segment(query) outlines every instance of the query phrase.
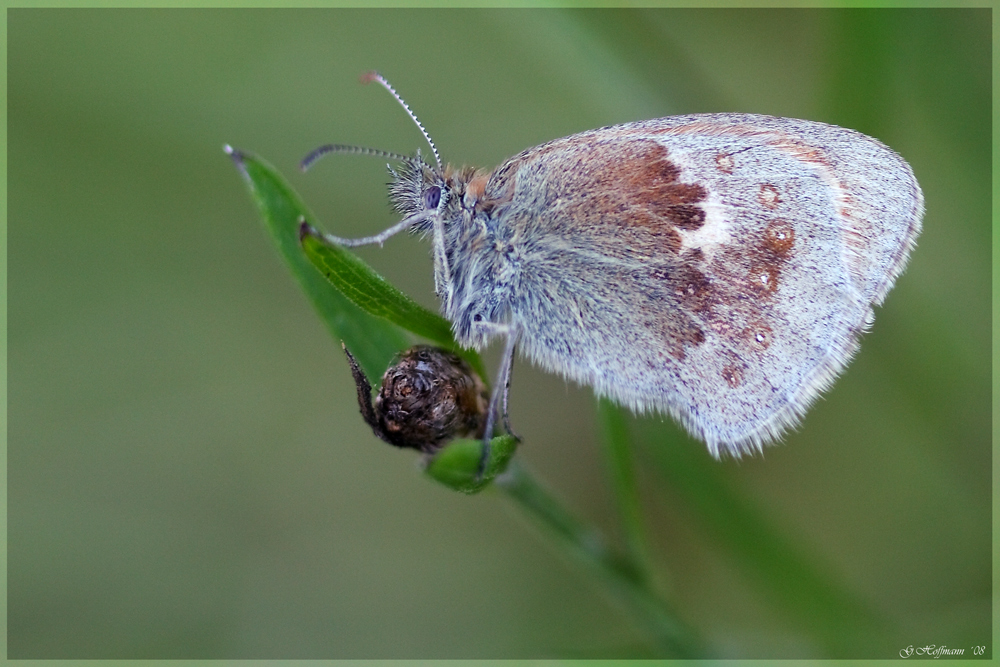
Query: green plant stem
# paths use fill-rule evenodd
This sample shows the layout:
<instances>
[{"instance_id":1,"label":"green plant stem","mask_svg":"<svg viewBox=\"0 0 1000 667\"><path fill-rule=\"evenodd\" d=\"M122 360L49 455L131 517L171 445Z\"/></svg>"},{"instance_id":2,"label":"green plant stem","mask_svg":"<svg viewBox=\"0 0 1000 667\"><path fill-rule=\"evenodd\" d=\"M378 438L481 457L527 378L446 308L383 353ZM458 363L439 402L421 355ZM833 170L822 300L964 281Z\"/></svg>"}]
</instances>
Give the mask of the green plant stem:
<instances>
[{"instance_id":1,"label":"green plant stem","mask_svg":"<svg viewBox=\"0 0 1000 667\"><path fill-rule=\"evenodd\" d=\"M598 399L598 417L602 431L604 448L612 487L625 535L626 547L632 559L640 568L645 581L652 584L654 570L644 527L627 422L620 408L606 399Z\"/></svg>"},{"instance_id":2,"label":"green plant stem","mask_svg":"<svg viewBox=\"0 0 1000 667\"><path fill-rule=\"evenodd\" d=\"M662 486L678 494L688 508L699 517L700 523L717 542L730 553L768 599L796 626L816 639L828 657L850 657L864 653L894 631L881 616L872 610L829 574L816 557L802 552L797 541L789 540L742 494L733 489L723 476L719 464L708 455L702 447L663 435L667 429L647 421L635 441L649 456L666 483Z\"/></svg>"},{"instance_id":3,"label":"green plant stem","mask_svg":"<svg viewBox=\"0 0 1000 667\"><path fill-rule=\"evenodd\" d=\"M556 537L556 542L567 555L584 566L600 580L614 596L643 626L655 642L660 651L667 656L689 658L697 657L702 653L692 631L680 621L678 615L651 591L644 576L631 559L617 554L610 550L597 530L574 517L514 459L505 473L496 478L495 484L544 530Z\"/></svg>"}]
</instances>

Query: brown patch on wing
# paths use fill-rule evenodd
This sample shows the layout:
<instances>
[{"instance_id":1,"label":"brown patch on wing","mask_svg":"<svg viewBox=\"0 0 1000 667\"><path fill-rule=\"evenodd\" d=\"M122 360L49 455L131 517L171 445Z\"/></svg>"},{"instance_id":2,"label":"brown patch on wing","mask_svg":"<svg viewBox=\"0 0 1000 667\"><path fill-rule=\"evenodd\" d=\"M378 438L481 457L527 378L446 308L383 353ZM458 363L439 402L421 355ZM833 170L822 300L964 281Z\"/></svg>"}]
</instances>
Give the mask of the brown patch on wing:
<instances>
[{"instance_id":1,"label":"brown patch on wing","mask_svg":"<svg viewBox=\"0 0 1000 667\"><path fill-rule=\"evenodd\" d=\"M759 262L752 265L748 274L748 278L751 290L759 296L768 296L775 293L778 289L781 271L780 267L773 263L767 262Z\"/></svg>"},{"instance_id":2,"label":"brown patch on wing","mask_svg":"<svg viewBox=\"0 0 1000 667\"><path fill-rule=\"evenodd\" d=\"M700 321L739 355L759 356L769 354L780 328L774 321L776 302L790 277L785 277L801 239L796 237L793 224L785 218L771 218L755 229L746 231L743 244L729 246L698 267L713 287L704 299L705 290L697 290L680 301L683 305L697 309L700 304L704 310L694 310ZM742 361L751 357L719 360L722 377L730 387L742 386L752 373L753 367L745 365Z\"/></svg>"},{"instance_id":3,"label":"brown patch on wing","mask_svg":"<svg viewBox=\"0 0 1000 667\"><path fill-rule=\"evenodd\" d=\"M664 205L657 202L650 204L650 210L657 211L662 205L666 209L661 212L662 217L669 218L675 226L685 230L695 230L699 228L704 224L706 216L705 211L699 207L695 206L681 205Z\"/></svg>"},{"instance_id":4,"label":"brown patch on wing","mask_svg":"<svg viewBox=\"0 0 1000 667\"><path fill-rule=\"evenodd\" d=\"M748 340L752 349L759 351L763 351L769 348L773 339L773 333L771 327L766 324L763 320L758 320L751 323L743 332L744 338Z\"/></svg>"},{"instance_id":5,"label":"brown patch on wing","mask_svg":"<svg viewBox=\"0 0 1000 667\"><path fill-rule=\"evenodd\" d=\"M645 314L651 328L657 332L668 353L677 360L683 360L686 356L686 348L699 346L706 341L706 333L692 315L710 308L712 295L711 284L707 277L691 262L680 264L655 266L644 269L646 275L637 282L644 284L660 285L674 299L654 298L655 307L647 309Z\"/></svg>"},{"instance_id":6,"label":"brown patch on wing","mask_svg":"<svg viewBox=\"0 0 1000 667\"><path fill-rule=\"evenodd\" d=\"M735 388L743 382L743 373L742 369L734 365L729 365L722 369L722 376L730 387Z\"/></svg>"},{"instance_id":7,"label":"brown patch on wing","mask_svg":"<svg viewBox=\"0 0 1000 667\"><path fill-rule=\"evenodd\" d=\"M678 361L683 361L686 356L686 348L698 346L705 342L706 338L703 330L692 320L682 313L671 314L665 317L666 313L660 312L661 317L658 323L658 329L661 337L665 343L668 353Z\"/></svg>"},{"instance_id":8,"label":"brown patch on wing","mask_svg":"<svg viewBox=\"0 0 1000 667\"><path fill-rule=\"evenodd\" d=\"M769 223L764 233L763 248L778 257L784 257L788 255L794 245L795 237L794 228L788 221L778 218Z\"/></svg>"},{"instance_id":9,"label":"brown patch on wing","mask_svg":"<svg viewBox=\"0 0 1000 667\"><path fill-rule=\"evenodd\" d=\"M676 230L696 230L704 225L706 215L700 204L707 199L707 190L702 184L681 182L679 166L671 160L667 149L652 139L628 139L597 144L574 142L558 146L565 153L550 167L546 165L544 183L548 196L561 209L553 213L579 231L601 237L617 233L607 228L632 228L649 238L646 244L632 248L638 253L656 256L665 252L676 255L680 248L680 237ZM529 163L548 158L545 152L556 147L544 147L524 157L512 161ZM519 172L506 163L494 174L493 181Z\"/></svg>"},{"instance_id":10,"label":"brown patch on wing","mask_svg":"<svg viewBox=\"0 0 1000 667\"><path fill-rule=\"evenodd\" d=\"M762 206L773 211L778 206L781 201L781 198L778 190L773 184L762 184L758 195L758 199Z\"/></svg>"},{"instance_id":11,"label":"brown patch on wing","mask_svg":"<svg viewBox=\"0 0 1000 667\"><path fill-rule=\"evenodd\" d=\"M771 302L782 287L783 275L793 260L799 240L796 236L794 225L785 218L772 218L764 223L763 228L746 234L742 244L729 246L716 256L705 269L709 276L722 286L715 298L744 312L745 322L754 322L759 316L764 305ZM770 344L768 333L761 342L764 350ZM750 334L746 331L742 337L749 342ZM742 324L736 330L741 330L748 325Z\"/></svg>"},{"instance_id":12,"label":"brown patch on wing","mask_svg":"<svg viewBox=\"0 0 1000 667\"><path fill-rule=\"evenodd\" d=\"M663 242L666 249L675 254L679 253L682 243L682 239L679 233L674 228L667 228L662 232Z\"/></svg>"},{"instance_id":13,"label":"brown patch on wing","mask_svg":"<svg viewBox=\"0 0 1000 667\"><path fill-rule=\"evenodd\" d=\"M712 281L704 271L704 256L699 248L682 253L678 263L667 267L655 268L650 271L653 282L661 284L674 299L663 301L658 313L658 328L670 354L679 361L686 357L685 349L697 347L706 341L706 334L697 321L710 319L713 307L719 299Z\"/></svg>"},{"instance_id":14,"label":"brown patch on wing","mask_svg":"<svg viewBox=\"0 0 1000 667\"><path fill-rule=\"evenodd\" d=\"M668 351L673 357L679 361L685 360L686 355L686 347L695 347L702 344L705 340L704 332L692 321L688 320L684 322L684 326L669 326L663 331Z\"/></svg>"},{"instance_id":15,"label":"brown patch on wing","mask_svg":"<svg viewBox=\"0 0 1000 667\"><path fill-rule=\"evenodd\" d=\"M780 288L780 277L788 261L792 255L795 243L795 234L793 225L785 219L775 218L769 222L748 254L749 268L747 280L752 292L762 297L773 295Z\"/></svg>"},{"instance_id":16,"label":"brown patch on wing","mask_svg":"<svg viewBox=\"0 0 1000 667\"><path fill-rule=\"evenodd\" d=\"M654 141L636 141L623 144L616 158L606 161L595 175L598 187L607 189L613 193L612 198L624 200L629 207L648 211L674 226L692 230L704 225L705 213L696 203L706 200L707 192L700 184L679 182L680 168L669 160L668 150Z\"/></svg>"},{"instance_id":17,"label":"brown patch on wing","mask_svg":"<svg viewBox=\"0 0 1000 667\"><path fill-rule=\"evenodd\" d=\"M741 244L730 244L694 267L705 279L699 282L691 269L683 274L689 282L681 282L679 273L677 284L693 285L694 289L677 296L679 303L738 357L720 359L718 368L729 387L743 386L754 373L756 367L746 365L742 360L770 354L780 328L773 318L779 314L775 309L791 279L786 273L791 269L794 256L802 239L796 236L792 221L782 218L770 218L743 232ZM692 253L684 252L682 258Z\"/></svg>"},{"instance_id":18,"label":"brown patch on wing","mask_svg":"<svg viewBox=\"0 0 1000 667\"><path fill-rule=\"evenodd\" d=\"M678 300L694 313L706 312L711 309L713 293L712 284L706 275L691 263L686 262L678 267L675 273L671 278L671 285Z\"/></svg>"}]
</instances>

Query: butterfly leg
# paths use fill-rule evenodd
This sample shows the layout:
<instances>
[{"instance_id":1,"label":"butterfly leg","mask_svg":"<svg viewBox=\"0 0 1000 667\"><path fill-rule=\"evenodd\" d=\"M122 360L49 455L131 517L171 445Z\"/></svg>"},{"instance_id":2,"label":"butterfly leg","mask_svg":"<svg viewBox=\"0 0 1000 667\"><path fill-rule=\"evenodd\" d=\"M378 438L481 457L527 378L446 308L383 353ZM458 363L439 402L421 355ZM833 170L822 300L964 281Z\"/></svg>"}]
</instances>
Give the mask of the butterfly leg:
<instances>
[{"instance_id":1,"label":"butterfly leg","mask_svg":"<svg viewBox=\"0 0 1000 667\"><path fill-rule=\"evenodd\" d=\"M503 411L502 420L505 428L513 435L509 426L509 416L507 412L507 398L512 367L518 332L514 328L506 331L506 342L500 366L492 393L487 413L487 419L484 431L482 451L477 473L477 480L481 480L485 473L488 465L491 449L491 445L498 409L502 406Z\"/></svg>"},{"instance_id":2,"label":"butterfly leg","mask_svg":"<svg viewBox=\"0 0 1000 667\"><path fill-rule=\"evenodd\" d=\"M511 427L510 423L508 407L508 402L512 371L513 352L512 351L511 366L508 370L506 381L503 388L502 403L502 412L503 424L505 431L520 441L520 438Z\"/></svg>"}]
</instances>

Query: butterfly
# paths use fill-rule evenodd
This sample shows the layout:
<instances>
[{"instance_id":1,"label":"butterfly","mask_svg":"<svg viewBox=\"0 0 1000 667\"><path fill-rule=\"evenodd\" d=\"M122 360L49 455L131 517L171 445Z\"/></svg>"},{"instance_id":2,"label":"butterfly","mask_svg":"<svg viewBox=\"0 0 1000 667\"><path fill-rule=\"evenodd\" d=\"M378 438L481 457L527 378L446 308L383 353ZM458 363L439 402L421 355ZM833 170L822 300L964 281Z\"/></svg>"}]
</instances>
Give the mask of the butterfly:
<instances>
[{"instance_id":1,"label":"butterfly","mask_svg":"<svg viewBox=\"0 0 1000 667\"><path fill-rule=\"evenodd\" d=\"M507 398L515 349L546 370L560 374L638 412L655 411L672 415L715 456L754 453L796 424L819 394L830 386L858 348L859 338L873 323L873 306L881 304L905 265L921 229L924 197L908 163L885 145L856 131L813 121L734 113L674 116L605 127L562 138L522 151L491 171L446 166L416 115L382 76L371 72L362 80L380 83L402 105L430 144L434 161L343 144L322 146L303 160L303 169L330 152L366 153L396 160L389 196L403 220L377 235L353 240L324 233L328 243L344 246L380 244L404 229L431 237L436 291L459 344L478 349L499 338L505 347L488 409L483 452L484 464L499 412L508 431Z\"/></svg>"}]
</instances>

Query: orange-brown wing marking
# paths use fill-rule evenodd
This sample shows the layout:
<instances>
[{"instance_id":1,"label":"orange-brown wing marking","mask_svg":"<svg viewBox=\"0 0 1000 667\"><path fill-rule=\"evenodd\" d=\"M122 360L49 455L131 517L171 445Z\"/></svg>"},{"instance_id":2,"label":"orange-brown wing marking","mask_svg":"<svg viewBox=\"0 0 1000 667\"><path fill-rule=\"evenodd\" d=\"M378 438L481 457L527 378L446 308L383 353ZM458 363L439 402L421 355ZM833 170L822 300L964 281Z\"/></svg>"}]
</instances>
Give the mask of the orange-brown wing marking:
<instances>
[{"instance_id":1,"label":"orange-brown wing marking","mask_svg":"<svg viewBox=\"0 0 1000 667\"><path fill-rule=\"evenodd\" d=\"M608 159L606 146L600 146L591 159L585 157L578 162L579 171L565 173L564 186L574 201L566 209L573 219L593 222L614 220L615 224L655 228L675 253L679 247L679 236L671 229L696 230L704 224L705 212L698 204L706 199L707 191L700 184L679 182L680 169L670 160L667 149L654 140L633 140L614 145L613 159Z\"/></svg>"},{"instance_id":2,"label":"orange-brown wing marking","mask_svg":"<svg viewBox=\"0 0 1000 667\"><path fill-rule=\"evenodd\" d=\"M698 230L705 224L706 213L701 204L709 195L701 184L681 182L679 166L670 159L668 149L655 140L628 137L601 143L574 137L535 150L511 161L524 164L524 169L505 164L490 183L498 188L516 174L519 191L545 192L546 206L539 212L536 199L518 215L531 220L533 240L551 249L562 282L589 275L590 280L578 288L591 291L603 285L616 290L620 299L628 300L619 307L636 314L627 326L638 326L633 338L666 351L674 359L684 359L686 349L699 346L707 339L700 317L712 308L715 291L704 270L704 256L697 250L682 252L682 232Z\"/></svg>"}]
</instances>

